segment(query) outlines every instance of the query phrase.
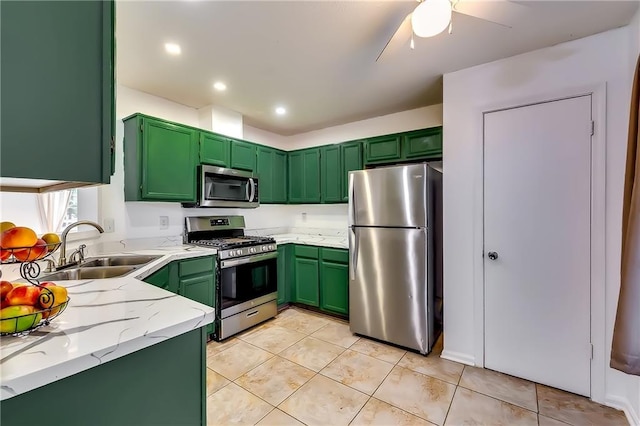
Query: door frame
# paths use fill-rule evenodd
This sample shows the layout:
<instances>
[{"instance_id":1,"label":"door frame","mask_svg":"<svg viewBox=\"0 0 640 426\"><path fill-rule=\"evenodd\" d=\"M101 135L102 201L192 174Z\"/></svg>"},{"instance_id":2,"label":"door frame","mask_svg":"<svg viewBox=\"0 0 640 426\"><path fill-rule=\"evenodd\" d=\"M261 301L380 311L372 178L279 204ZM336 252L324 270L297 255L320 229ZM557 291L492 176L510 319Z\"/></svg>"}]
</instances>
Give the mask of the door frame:
<instances>
[{"instance_id":1,"label":"door frame","mask_svg":"<svg viewBox=\"0 0 640 426\"><path fill-rule=\"evenodd\" d=\"M605 290L606 274L605 241L606 181L606 82L596 84L576 87L521 97L486 105L477 109L475 127L479 132L477 140L481 142L474 149L477 160L474 172L474 211L473 242L474 252L473 273L474 347L474 364L479 367L484 367L484 333L485 329L484 306L485 290L484 271L484 115L493 112L589 95L592 102L592 120L596 123L591 141L591 223L590 308L591 312L590 331L593 354L591 362L591 399L601 403L605 403L605 376L607 365L606 343Z\"/></svg>"}]
</instances>

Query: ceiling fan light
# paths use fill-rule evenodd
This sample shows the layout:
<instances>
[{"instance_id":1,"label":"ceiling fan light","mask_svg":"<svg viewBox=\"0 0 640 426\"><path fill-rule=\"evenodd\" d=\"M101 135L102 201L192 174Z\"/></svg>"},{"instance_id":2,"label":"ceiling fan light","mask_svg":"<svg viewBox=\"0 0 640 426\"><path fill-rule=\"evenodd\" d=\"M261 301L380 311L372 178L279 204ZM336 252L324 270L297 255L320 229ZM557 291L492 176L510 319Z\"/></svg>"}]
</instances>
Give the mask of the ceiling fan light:
<instances>
[{"instance_id":1,"label":"ceiling fan light","mask_svg":"<svg viewBox=\"0 0 640 426\"><path fill-rule=\"evenodd\" d=\"M413 31L418 37L431 37L440 33L446 29L451 20L451 4L449 0L425 0L418 5L412 14L411 19Z\"/></svg>"}]
</instances>

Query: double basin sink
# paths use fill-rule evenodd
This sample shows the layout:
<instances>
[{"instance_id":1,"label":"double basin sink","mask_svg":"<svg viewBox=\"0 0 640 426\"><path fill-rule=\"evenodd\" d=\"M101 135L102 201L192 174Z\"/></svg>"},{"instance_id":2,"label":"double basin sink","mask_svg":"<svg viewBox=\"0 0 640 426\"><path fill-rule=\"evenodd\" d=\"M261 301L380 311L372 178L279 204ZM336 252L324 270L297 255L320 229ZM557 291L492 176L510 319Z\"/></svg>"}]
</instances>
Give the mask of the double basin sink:
<instances>
[{"instance_id":1,"label":"double basin sink","mask_svg":"<svg viewBox=\"0 0 640 426\"><path fill-rule=\"evenodd\" d=\"M46 275L41 277L41 281L70 280L93 279L115 278L125 275L161 257L162 256L142 255L120 255L116 256L105 256L93 258L88 258L82 262L69 268L58 271L52 274Z\"/></svg>"}]
</instances>

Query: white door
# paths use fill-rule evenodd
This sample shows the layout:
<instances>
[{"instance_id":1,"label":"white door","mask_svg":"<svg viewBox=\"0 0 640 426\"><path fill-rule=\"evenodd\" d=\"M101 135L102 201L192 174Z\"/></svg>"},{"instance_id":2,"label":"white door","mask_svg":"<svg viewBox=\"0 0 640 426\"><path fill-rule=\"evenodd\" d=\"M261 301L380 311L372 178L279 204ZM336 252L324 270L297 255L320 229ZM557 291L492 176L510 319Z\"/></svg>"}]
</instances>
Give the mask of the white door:
<instances>
[{"instance_id":1,"label":"white door","mask_svg":"<svg viewBox=\"0 0 640 426\"><path fill-rule=\"evenodd\" d=\"M590 251L591 99L589 95L488 113L484 115L484 235L485 305L485 367L590 397Z\"/></svg>"}]
</instances>

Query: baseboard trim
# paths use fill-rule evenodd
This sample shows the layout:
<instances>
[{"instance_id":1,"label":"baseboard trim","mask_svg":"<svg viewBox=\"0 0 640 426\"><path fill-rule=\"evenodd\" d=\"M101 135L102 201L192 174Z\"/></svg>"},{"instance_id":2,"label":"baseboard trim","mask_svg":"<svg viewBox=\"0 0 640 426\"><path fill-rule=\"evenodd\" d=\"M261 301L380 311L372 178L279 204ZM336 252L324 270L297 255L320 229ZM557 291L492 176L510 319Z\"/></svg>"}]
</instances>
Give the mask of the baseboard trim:
<instances>
[{"instance_id":1,"label":"baseboard trim","mask_svg":"<svg viewBox=\"0 0 640 426\"><path fill-rule=\"evenodd\" d=\"M640 418L639 413L636 412L628 399L623 397L617 396L607 396L605 399L605 405L609 406L614 408L623 410L630 425L635 426L640 426Z\"/></svg>"},{"instance_id":2,"label":"baseboard trim","mask_svg":"<svg viewBox=\"0 0 640 426\"><path fill-rule=\"evenodd\" d=\"M453 351L443 350L441 357L448 360L472 366L475 366L475 358L467 354Z\"/></svg>"}]
</instances>

